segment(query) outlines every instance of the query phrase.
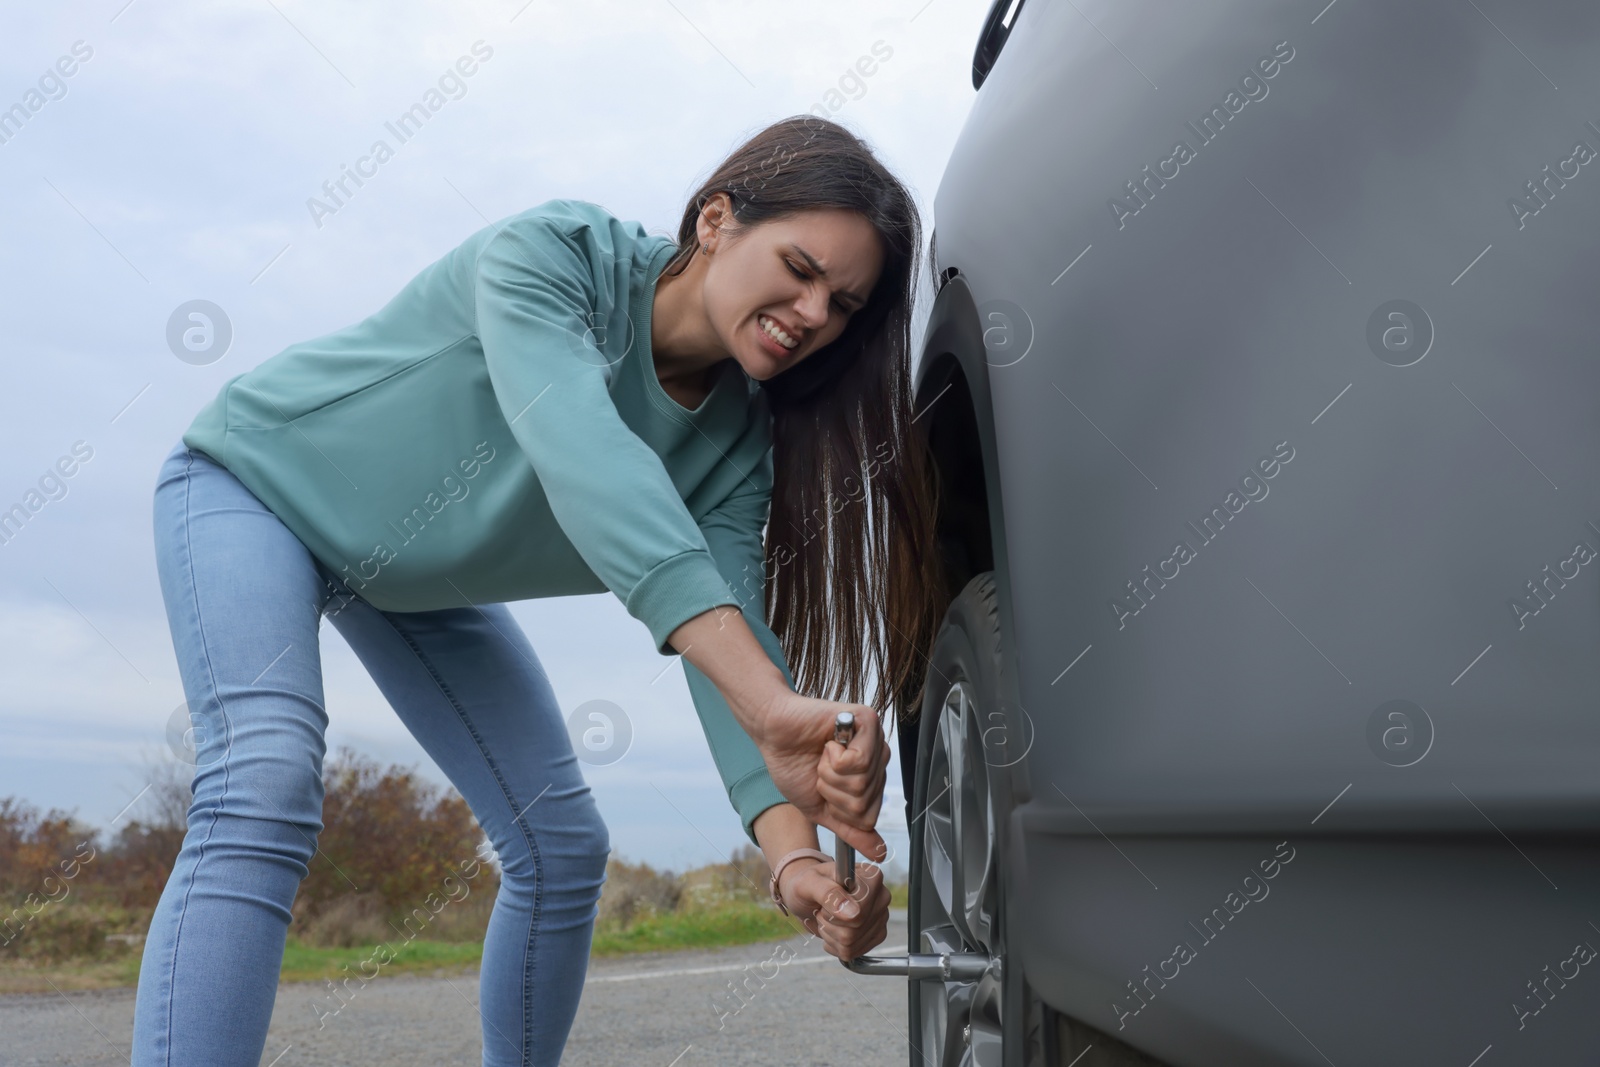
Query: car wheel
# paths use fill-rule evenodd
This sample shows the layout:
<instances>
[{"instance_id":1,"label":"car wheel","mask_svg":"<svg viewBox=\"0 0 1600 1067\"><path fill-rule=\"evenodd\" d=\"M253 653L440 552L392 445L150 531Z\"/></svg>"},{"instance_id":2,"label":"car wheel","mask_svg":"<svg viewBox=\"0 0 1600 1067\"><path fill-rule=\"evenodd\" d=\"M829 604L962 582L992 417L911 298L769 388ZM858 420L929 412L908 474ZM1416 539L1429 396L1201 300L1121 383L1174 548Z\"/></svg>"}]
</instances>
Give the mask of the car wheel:
<instances>
[{"instance_id":1,"label":"car wheel","mask_svg":"<svg viewBox=\"0 0 1600 1067\"><path fill-rule=\"evenodd\" d=\"M912 952L983 955L995 962L978 980L913 980L909 990L912 1060L915 1067L1164 1067L1160 1063L1100 1030L1057 1012L1038 998L1027 981L1014 948L1028 932L1007 927L1004 838L1014 800L1012 776L1032 746L1032 722L1020 707L1003 707L1000 686L1003 656L993 571L977 574L950 605L932 648L920 719L913 725L917 752L910 829L911 869L908 928Z\"/></svg>"},{"instance_id":2,"label":"car wheel","mask_svg":"<svg viewBox=\"0 0 1600 1067\"><path fill-rule=\"evenodd\" d=\"M1041 1067L1049 1063L1054 1036L1052 1012L1032 994L1019 968L1008 966L1000 836L1011 809L1010 773L1025 750L1007 730L998 700L1001 648L993 572L975 575L949 608L932 648L917 738L918 755L910 829L912 874L908 914L911 952L979 954L999 962L980 978L968 981L927 979L910 983L913 1063L921 1067Z\"/></svg>"}]
</instances>

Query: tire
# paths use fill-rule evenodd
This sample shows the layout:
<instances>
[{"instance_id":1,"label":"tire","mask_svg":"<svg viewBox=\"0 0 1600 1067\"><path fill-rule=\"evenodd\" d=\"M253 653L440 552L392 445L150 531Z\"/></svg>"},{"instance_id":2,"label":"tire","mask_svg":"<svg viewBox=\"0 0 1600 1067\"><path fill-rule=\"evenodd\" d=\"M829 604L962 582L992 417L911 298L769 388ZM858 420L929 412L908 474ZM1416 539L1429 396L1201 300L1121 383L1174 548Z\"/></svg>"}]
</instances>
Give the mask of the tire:
<instances>
[{"instance_id":1,"label":"tire","mask_svg":"<svg viewBox=\"0 0 1600 1067\"><path fill-rule=\"evenodd\" d=\"M1007 838L1018 773L1034 739L1031 721L1019 706L1012 707L1001 697L1004 657L993 571L976 574L950 605L933 644L920 717L909 726L916 731L916 771L908 825L911 837L908 936L911 952L975 952L1000 958L999 974L973 982L911 981L908 996L912 1067L1102 1067L1162 1067L1158 1063L1105 1034L1056 1012L1036 996L1026 980L1016 948L1026 931L1008 929Z\"/></svg>"},{"instance_id":2,"label":"tire","mask_svg":"<svg viewBox=\"0 0 1600 1067\"><path fill-rule=\"evenodd\" d=\"M912 1062L916 1067L1047 1067L1055 1032L1048 1008L1034 996L1006 950L1002 839L1013 801L1011 776L1024 751L1000 712L999 685L1003 665L993 572L977 574L951 604L933 645L917 730L917 759L911 820L911 881L907 935L913 952L975 952L1001 959L1000 973L973 982L913 981L909 992Z\"/></svg>"}]
</instances>

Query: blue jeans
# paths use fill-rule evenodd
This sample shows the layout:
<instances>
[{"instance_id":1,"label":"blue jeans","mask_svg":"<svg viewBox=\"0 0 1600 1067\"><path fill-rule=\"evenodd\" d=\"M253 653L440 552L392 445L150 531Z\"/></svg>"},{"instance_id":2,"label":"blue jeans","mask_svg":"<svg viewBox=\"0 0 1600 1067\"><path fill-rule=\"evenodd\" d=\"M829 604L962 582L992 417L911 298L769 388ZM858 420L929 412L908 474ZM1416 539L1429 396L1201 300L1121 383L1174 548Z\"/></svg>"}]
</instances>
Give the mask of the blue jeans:
<instances>
[{"instance_id":1,"label":"blue jeans","mask_svg":"<svg viewBox=\"0 0 1600 1067\"><path fill-rule=\"evenodd\" d=\"M485 1065L558 1065L582 992L610 839L574 754L555 695L530 645L503 603L400 614L380 611L343 587L286 526L228 470L180 443L163 462L154 494L154 530L159 578L197 744L186 837L148 928L135 1004L133 1067L258 1067L273 1010L293 900L314 856L322 819L326 715L318 640L324 612L351 646L405 726L464 797L497 853L503 870L482 953L480 999Z\"/></svg>"}]
</instances>

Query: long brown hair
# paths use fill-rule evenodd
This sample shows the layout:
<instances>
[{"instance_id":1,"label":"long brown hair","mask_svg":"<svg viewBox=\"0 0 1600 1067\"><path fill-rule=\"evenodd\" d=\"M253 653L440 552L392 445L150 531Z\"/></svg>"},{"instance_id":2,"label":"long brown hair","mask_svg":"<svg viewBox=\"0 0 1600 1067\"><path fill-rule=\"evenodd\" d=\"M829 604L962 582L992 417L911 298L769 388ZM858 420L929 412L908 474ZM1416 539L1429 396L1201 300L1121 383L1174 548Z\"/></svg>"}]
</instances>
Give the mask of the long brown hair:
<instances>
[{"instance_id":1,"label":"long brown hair","mask_svg":"<svg viewBox=\"0 0 1600 1067\"><path fill-rule=\"evenodd\" d=\"M800 693L870 705L881 713L897 703L901 723L917 717L927 656L946 604L935 534L937 485L921 429L913 424L910 323L921 244L920 218L912 196L859 138L835 122L809 114L782 119L749 138L723 161L689 200L678 231L679 250L665 271L682 270L698 246L697 221L705 205L718 193L728 194L736 226L726 237L735 240L757 225L815 209L838 208L858 212L874 226L885 254L881 272L866 305L854 313L840 337L791 368L761 382L772 412L774 480L765 546L765 619L779 640ZM871 701L863 697L869 663L878 683Z\"/></svg>"}]
</instances>

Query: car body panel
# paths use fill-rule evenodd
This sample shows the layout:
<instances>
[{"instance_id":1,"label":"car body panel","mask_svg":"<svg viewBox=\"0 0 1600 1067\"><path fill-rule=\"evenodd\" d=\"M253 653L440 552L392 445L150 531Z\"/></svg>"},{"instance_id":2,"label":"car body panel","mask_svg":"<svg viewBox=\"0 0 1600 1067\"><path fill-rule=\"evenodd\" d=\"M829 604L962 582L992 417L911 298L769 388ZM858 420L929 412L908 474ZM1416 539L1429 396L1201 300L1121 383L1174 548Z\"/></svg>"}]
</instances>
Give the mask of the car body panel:
<instances>
[{"instance_id":1,"label":"car body panel","mask_svg":"<svg viewBox=\"0 0 1600 1067\"><path fill-rule=\"evenodd\" d=\"M1600 947L1600 675L1600 319L1600 158L1600 93L1600 8L1581 4L1209 2L1203 5L1027 0L976 100L936 195L936 273L960 272L939 291L919 374L919 409L943 359L959 359L979 414L1011 693L1030 740L1008 846L1029 978L1054 1006L1178 1064L1336 1061L1390 1048L1396 1063L1427 1061L1426 1041L1538 1051L1547 1063L1600 1043L1593 1003L1533 1000L1526 983L1587 938ZM1269 900L1236 913L1251 929L1195 954L1204 978L1174 980L1131 1019L1129 988L1179 918L1204 914L1281 841L1298 851Z\"/></svg>"}]
</instances>

